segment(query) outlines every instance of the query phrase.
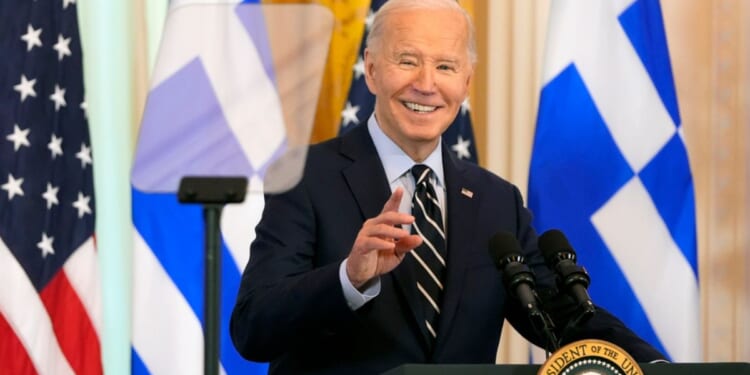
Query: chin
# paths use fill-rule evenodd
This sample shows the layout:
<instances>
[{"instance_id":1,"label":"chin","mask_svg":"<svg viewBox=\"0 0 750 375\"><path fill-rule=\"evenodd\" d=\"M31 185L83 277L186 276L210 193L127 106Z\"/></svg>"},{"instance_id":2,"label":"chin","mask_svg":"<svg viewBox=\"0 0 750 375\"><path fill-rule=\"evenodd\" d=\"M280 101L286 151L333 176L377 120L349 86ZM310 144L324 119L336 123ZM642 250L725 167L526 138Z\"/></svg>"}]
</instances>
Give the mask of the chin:
<instances>
[{"instance_id":1,"label":"chin","mask_svg":"<svg viewBox=\"0 0 750 375\"><path fill-rule=\"evenodd\" d=\"M414 141L418 142L422 142L426 143L431 142L437 139L441 136L442 132L429 131L425 132L412 132L409 134L409 138Z\"/></svg>"}]
</instances>

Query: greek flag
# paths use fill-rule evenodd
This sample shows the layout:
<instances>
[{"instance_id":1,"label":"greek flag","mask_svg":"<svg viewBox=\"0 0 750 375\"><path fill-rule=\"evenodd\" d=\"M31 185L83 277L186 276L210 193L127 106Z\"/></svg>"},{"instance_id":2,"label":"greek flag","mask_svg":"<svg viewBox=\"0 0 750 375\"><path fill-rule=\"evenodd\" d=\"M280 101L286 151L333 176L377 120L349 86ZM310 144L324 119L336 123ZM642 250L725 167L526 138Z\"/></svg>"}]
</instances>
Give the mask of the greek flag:
<instances>
[{"instance_id":1,"label":"greek flag","mask_svg":"<svg viewBox=\"0 0 750 375\"><path fill-rule=\"evenodd\" d=\"M240 4L236 1L208 1L182 0L171 3L140 131L131 179L134 233L133 270L132 372L136 374L197 374L203 372L204 258L203 218L200 206L178 204L176 192L181 176L238 175L250 178L249 191L244 204L225 206L221 226L222 290L220 312L220 366L223 374L250 374L267 372L267 365L245 361L235 350L228 333L228 324L243 270L249 258L249 247L263 207L263 191L279 191L290 187L301 173L333 24L330 12L321 6Z\"/></svg>"},{"instance_id":2,"label":"greek flag","mask_svg":"<svg viewBox=\"0 0 750 375\"><path fill-rule=\"evenodd\" d=\"M529 205L536 216L534 223L539 232L558 227L566 233L593 279L589 290L596 303L611 311L644 338L674 361L700 361L698 268L697 264L694 191L687 151L683 136L659 0L563 0L552 2L536 131L530 170Z\"/></svg>"}]
</instances>

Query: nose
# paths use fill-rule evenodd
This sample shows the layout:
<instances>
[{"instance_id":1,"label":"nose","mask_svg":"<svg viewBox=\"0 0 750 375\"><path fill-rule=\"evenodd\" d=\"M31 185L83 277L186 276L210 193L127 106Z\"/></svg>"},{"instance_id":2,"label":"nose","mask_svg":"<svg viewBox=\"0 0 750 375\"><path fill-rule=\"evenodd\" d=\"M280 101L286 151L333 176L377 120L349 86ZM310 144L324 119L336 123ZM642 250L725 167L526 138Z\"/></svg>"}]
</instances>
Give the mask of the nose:
<instances>
[{"instance_id":1,"label":"nose","mask_svg":"<svg viewBox=\"0 0 750 375\"><path fill-rule=\"evenodd\" d=\"M423 94L430 94L435 92L436 87L435 74L433 70L428 67L421 67L418 71L413 83L413 86L415 90Z\"/></svg>"}]
</instances>

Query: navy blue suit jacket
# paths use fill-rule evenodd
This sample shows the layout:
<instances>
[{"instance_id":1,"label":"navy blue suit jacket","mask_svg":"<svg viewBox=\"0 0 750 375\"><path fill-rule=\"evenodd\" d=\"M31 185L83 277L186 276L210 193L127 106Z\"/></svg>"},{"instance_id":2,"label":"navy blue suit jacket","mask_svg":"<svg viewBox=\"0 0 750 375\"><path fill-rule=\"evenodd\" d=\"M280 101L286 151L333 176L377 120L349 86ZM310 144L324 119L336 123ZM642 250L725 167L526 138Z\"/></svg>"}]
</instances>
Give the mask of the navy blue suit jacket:
<instances>
[{"instance_id":1,"label":"navy blue suit jacket","mask_svg":"<svg viewBox=\"0 0 750 375\"><path fill-rule=\"evenodd\" d=\"M404 363L494 363L503 321L506 317L525 337L539 345L543 343L516 301L506 295L501 276L488 253L488 240L499 231L513 232L523 246L527 262L535 272L539 286L554 291L554 275L545 265L536 244L536 235L530 224L531 218L516 187L476 165L458 160L443 146L443 154L447 204L447 232L448 248L447 271L437 339L432 348L417 322L420 308L410 268L404 262L389 274L381 276L381 293L357 311L351 311L344 297L338 274L340 263L347 257L364 220L378 215L391 193L385 173L366 126L360 126L345 135L310 148L302 181L288 192L266 196L266 205L251 248L251 258L245 270L230 324L231 336L236 347L246 359L271 362L270 373L361 373L379 373ZM661 358L661 354L640 339L604 310L600 310L585 326L567 335L566 342L590 336L615 342L643 362ZM568 304L553 312L553 317L562 322Z\"/></svg>"}]
</instances>

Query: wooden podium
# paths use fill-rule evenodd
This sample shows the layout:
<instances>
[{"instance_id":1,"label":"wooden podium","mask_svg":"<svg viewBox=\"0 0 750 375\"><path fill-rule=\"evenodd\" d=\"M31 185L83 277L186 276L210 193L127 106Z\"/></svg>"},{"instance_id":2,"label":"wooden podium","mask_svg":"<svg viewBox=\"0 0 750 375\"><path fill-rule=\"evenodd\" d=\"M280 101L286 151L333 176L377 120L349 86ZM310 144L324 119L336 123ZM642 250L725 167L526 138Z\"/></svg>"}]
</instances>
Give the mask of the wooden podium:
<instances>
[{"instance_id":1,"label":"wooden podium","mask_svg":"<svg viewBox=\"0 0 750 375\"><path fill-rule=\"evenodd\" d=\"M444 365L406 364L383 373L383 375L536 375L540 365ZM669 363L639 364L645 375L680 375L684 374L697 375L750 375L750 363Z\"/></svg>"}]
</instances>

